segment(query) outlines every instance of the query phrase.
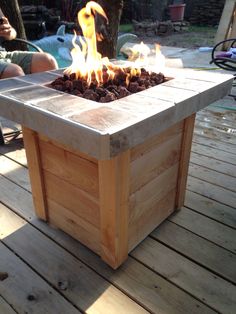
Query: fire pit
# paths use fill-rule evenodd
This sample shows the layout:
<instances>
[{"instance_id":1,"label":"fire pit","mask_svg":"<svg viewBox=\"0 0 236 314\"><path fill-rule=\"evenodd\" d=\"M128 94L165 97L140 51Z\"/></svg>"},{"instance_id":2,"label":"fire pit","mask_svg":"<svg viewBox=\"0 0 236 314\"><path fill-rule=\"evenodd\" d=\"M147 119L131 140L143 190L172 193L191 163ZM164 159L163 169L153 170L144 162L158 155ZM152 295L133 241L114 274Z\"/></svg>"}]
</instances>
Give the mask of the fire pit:
<instances>
[{"instance_id":1,"label":"fire pit","mask_svg":"<svg viewBox=\"0 0 236 314\"><path fill-rule=\"evenodd\" d=\"M114 268L118 267L126 258L128 253L158 225L176 209L183 205L195 112L226 95L231 87L233 76L218 74L184 71L179 79L175 69L177 78L147 90L107 104L98 103L50 89L44 86L61 74L57 72L29 75L21 78L2 80L0 86L0 115L22 124L24 139L30 174L34 203L38 217L57 226L77 239L101 256L103 260Z\"/></svg>"},{"instance_id":2,"label":"fire pit","mask_svg":"<svg viewBox=\"0 0 236 314\"><path fill-rule=\"evenodd\" d=\"M23 134L30 175L35 210L38 217L58 227L74 237L101 256L101 258L113 268L117 268L127 257L130 251L175 210L183 206L195 113L215 101L227 95L232 85L233 77L229 75L185 70L166 69L164 75L173 79L140 92L106 103L102 103L79 97L46 87L54 80L63 76L61 70L0 81L0 115L23 125Z\"/></svg>"}]
</instances>

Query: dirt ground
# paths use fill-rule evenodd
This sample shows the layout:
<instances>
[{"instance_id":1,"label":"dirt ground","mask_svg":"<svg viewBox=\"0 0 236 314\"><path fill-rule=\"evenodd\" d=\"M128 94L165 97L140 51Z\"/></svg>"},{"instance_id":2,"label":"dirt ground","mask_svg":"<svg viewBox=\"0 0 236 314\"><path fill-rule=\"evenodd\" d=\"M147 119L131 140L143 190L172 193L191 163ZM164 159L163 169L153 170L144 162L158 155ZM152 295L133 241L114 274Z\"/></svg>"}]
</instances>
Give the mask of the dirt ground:
<instances>
[{"instance_id":1,"label":"dirt ground","mask_svg":"<svg viewBox=\"0 0 236 314\"><path fill-rule=\"evenodd\" d=\"M164 46L180 47L187 48L191 48L195 49L201 47L213 47L214 45L214 39L216 34L217 28L203 27L190 27L188 31L171 33L170 35L160 36L146 37L148 36L139 36L139 40L145 41L143 42L146 43L158 43Z\"/></svg>"}]
</instances>

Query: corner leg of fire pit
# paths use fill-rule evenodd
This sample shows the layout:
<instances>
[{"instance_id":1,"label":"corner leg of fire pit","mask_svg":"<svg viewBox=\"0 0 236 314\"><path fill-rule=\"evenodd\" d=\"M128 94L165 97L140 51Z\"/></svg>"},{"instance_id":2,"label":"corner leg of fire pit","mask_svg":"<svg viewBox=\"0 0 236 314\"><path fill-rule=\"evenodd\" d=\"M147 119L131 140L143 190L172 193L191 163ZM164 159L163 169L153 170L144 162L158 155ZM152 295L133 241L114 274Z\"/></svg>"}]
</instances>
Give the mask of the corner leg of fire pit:
<instances>
[{"instance_id":1,"label":"corner leg of fire pit","mask_svg":"<svg viewBox=\"0 0 236 314\"><path fill-rule=\"evenodd\" d=\"M99 182L100 204L101 238L101 258L113 268L117 269L128 256L128 212L129 188L130 166L130 151L126 151L112 159L99 161Z\"/></svg>"},{"instance_id":2,"label":"corner leg of fire pit","mask_svg":"<svg viewBox=\"0 0 236 314\"><path fill-rule=\"evenodd\" d=\"M41 161L39 148L38 137L37 132L23 126L22 127L23 137L26 154L29 171L30 180L31 182L32 192L35 209L36 215L41 219L47 221L48 219L46 203L46 199L45 188L42 171Z\"/></svg>"},{"instance_id":3,"label":"corner leg of fire pit","mask_svg":"<svg viewBox=\"0 0 236 314\"><path fill-rule=\"evenodd\" d=\"M188 171L189 164L191 151L192 140L194 127L195 119L195 114L190 115L192 116L187 117L184 121L184 126L182 138L181 149L180 160L178 174L177 191L176 196L176 200L175 204L176 206L176 210L180 210L183 205L184 207L184 202L186 190Z\"/></svg>"}]
</instances>

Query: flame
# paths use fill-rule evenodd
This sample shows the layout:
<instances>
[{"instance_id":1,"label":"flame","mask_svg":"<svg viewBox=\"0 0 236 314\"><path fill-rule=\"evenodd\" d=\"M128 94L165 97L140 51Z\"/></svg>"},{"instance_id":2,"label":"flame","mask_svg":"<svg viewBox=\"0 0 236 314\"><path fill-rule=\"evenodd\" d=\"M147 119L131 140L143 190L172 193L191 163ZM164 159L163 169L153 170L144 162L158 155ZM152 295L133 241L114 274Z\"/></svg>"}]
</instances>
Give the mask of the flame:
<instances>
[{"instance_id":1,"label":"flame","mask_svg":"<svg viewBox=\"0 0 236 314\"><path fill-rule=\"evenodd\" d=\"M71 74L75 72L76 78L86 78L88 83L90 85L94 77L98 83L102 83L103 79L103 66L107 61L106 59L102 58L101 54L97 51L97 47L95 27L95 20L94 16L96 12L101 15L108 21L107 17L104 11L100 5L93 1L89 1L86 6L78 12L78 21L81 27L84 36L84 40L80 39L82 49L75 43L76 33L74 37L73 42L74 47L71 52L72 59L72 63L70 67L65 70L64 74Z\"/></svg>"},{"instance_id":2,"label":"flame","mask_svg":"<svg viewBox=\"0 0 236 314\"><path fill-rule=\"evenodd\" d=\"M163 72L165 67L165 58L160 49L160 45L158 44L156 44L155 47L155 67L156 71Z\"/></svg>"},{"instance_id":3,"label":"flame","mask_svg":"<svg viewBox=\"0 0 236 314\"><path fill-rule=\"evenodd\" d=\"M124 71L124 68L111 63L107 57L103 58L97 50L97 40L101 40L103 39L101 34L96 34L95 27L95 14L97 13L104 17L108 24L108 19L102 7L97 3L93 1L89 1L78 13L78 21L82 30L84 38L80 38L80 45L76 44L76 32L72 41L74 47L71 52L72 60L72 64L63 73L68 75L75 74L76 79L86 79L89 86L93 81L98 85L104 83L104 73L106 73L106 80L114 78L117 70ZM129 61L133 61L133 65L130 71L126 71L126 84L128 85L132 76L141 76L141 68L147 65L147 58L150 53L150 48L142 42L136 45L132 49L132 54L129 59ZM160 52L157 53L160 57Z\"/></svg>"}]
</instances>

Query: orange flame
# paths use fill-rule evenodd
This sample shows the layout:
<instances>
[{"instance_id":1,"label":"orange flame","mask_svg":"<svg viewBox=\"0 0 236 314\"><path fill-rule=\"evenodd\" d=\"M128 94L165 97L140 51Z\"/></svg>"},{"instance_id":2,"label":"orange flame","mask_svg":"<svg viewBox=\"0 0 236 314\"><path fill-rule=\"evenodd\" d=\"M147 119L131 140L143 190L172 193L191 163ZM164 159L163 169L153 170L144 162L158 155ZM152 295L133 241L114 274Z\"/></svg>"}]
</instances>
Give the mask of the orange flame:
<instances>
[{"instance_id":1,"label":"orange flame","mask_svg":"<svg viewBox=\"0 0 236 314\"><path fill-rule=\"evenodd\" d=\"M71 52L72 60L72 64L63 73L69 75L74 73L77 79L86 79L89 85L95 81L98 85L102 84L104 79L103 74L105 68L107 79L113 79L115 75L115 70L120 69L122 72L124 68L117 66L110 62L107 57L103 58L97 50L97 44L96 39L100 40L102 39L101 35L95 33L95 14L97 13L104 17L108 23L108 20L103 8L97 3L93 1L89 1L78 13L78 21L81 27L83 33L84 39L80 39L81 47L76 44L76 32L72 42L74 47ZM130 60L134 61L134 65L131 70L127 75L126 80L126 84L128 85L131 77L135 75L141 75L141 69L145 64L147 57L150 52L149 47L143 44L143 42L134 46L132 50L132 56Z\"/></svg>"},{"instance_id":2,"label":"orange flame","mask_svg":"<svg viewBox=\"0 0 236 314\"><path fill-rule=\"evenodd\" d=\"M100 53L97 50L96 36L95 27L95 20L94 15L96 12L100 14L108 21L107 17L104 11L100 5L93 1L87 3L86 7L80 10L78 14L78 20L82 30L84 36L84 40L80 39L82 50L81 50L80 46L75 43L76 33L73 42L74 48L71 52L72 59L72 63L70 67L65 70L64 74L71 74L75 72L76 78L87 78L88 84L92 83L93 76L98 83L102 83L103 64L107 62L102 58Z\"/></svg>"}]
</instances>

